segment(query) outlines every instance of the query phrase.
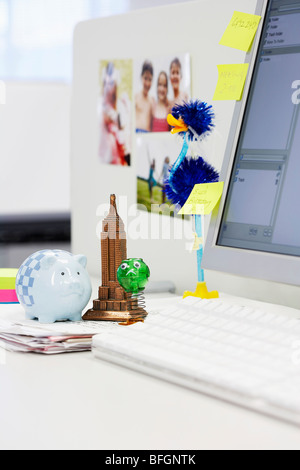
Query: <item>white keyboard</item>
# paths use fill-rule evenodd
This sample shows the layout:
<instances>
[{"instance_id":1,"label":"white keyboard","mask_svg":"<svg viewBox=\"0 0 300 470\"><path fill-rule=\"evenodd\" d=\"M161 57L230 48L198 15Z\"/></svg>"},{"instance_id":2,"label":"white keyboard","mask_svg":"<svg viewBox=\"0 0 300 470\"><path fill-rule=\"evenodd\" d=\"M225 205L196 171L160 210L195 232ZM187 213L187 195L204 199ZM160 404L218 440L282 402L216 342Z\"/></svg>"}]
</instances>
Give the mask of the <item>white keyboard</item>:
<instances>
[{"instance_id":1,"label":"white keyboard","mask_svg":"<svg viewBox=\"0 0 300 470\"><path fill-rule=\"evenodd\" d=\"M114 328L94 337L93 342L93 352L96 357L125 366L224 400L300 425L300 319L275 315L258 310L231 304L220 300L202 300L194 298L188 298L165 310L150 313L144 323Z\"/></svg>"}]
</instances>

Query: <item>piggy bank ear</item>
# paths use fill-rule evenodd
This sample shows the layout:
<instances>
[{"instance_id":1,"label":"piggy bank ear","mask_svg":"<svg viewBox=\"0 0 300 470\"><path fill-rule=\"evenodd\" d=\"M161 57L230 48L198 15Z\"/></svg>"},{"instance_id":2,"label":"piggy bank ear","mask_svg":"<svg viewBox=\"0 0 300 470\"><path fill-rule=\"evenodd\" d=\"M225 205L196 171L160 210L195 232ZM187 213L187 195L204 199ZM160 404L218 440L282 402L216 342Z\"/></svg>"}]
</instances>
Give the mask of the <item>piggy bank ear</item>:
<instances>
[{"instance_id":1,"label":"piggy bank ear","mask_svg":"<svg viewBox=\"0 0 300 470\"><path fill-rule=\"evenodd\" d=\"M50 255L46 255L40 262L41 267L43 270L47 270L51 268L56 263L57 259L55 255L49 254Z\"/></svg>"},{"instance_id":2,"label":"piggy bank ear","mask_svg":"<svg viewBox=\"0 0 300 470\"><path fill-rule=\"evenodd\" d=\"M85 268L87 264L87 257L84 255L75 255L74 257L75 261L76 261Z\"/></svg>"}]
</instances>

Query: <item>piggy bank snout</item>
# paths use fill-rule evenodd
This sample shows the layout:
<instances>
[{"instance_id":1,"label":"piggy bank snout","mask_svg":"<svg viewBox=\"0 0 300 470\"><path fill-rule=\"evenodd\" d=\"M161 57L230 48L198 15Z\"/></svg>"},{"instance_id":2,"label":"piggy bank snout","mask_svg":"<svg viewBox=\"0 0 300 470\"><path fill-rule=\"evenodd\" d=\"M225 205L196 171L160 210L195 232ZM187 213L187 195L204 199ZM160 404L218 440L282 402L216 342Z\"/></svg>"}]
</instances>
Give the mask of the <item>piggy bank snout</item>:
<instances>
[{"instance_id":1,"label":"piggy bank snout","mask_svg":"<svg viewBox=\"0 0 300 470\"><path fill-rule=\"evenodd\" d=\"M71 293L76 293L80 295L82 295L83 294L85 289L83 284L80 280L75 278L71 278L70 280L64 282L64 286L65 285L67 291Z\"/></svg>"}]
</instances>

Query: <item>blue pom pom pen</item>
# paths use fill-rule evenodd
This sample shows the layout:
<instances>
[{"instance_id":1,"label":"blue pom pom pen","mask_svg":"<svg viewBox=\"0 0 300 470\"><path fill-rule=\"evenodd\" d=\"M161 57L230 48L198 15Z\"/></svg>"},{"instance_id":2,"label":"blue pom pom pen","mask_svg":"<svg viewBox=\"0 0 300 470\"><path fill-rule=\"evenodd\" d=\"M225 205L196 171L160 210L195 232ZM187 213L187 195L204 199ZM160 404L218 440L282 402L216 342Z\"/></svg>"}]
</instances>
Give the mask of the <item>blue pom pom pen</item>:
<instances>
[{"instance_id":1,"label":"blue pom pom pen","mask_svg":"<svg viewBox=\"0 0 300 470\"><path fill-rule=\"evenodd\" d=\"M212 107L198 100L179 106L175 106L167 119L168 123L172 127L171 134L177 133L183 137L183 145L179 156L170 171L167 185L173 194L171 201L178 204L178 199L182 192L186 193L191 184L184 185L184 179L192 181L190 173L192 168L188 163L184 174L181 173L188 159L187 154L190 142L200 140L201 137L209 132L213 126L213 116ZM197 250L197 258L198 280L196 292L185 291L184 298L191 296L206 299L219 297L218 291L208 292L204 277L204 270L202 269L203 247L203 226L202 215L193 212L193 222L196 236L194 250ZM204 161L201 157L197 157L196 161L200 163L197 174L197 180L193 183L198 184L215 182L217 172ZM190 187L189 194L192 189ZM184 197L184 203L186 202Z\"/></svg>"}]
</instances>

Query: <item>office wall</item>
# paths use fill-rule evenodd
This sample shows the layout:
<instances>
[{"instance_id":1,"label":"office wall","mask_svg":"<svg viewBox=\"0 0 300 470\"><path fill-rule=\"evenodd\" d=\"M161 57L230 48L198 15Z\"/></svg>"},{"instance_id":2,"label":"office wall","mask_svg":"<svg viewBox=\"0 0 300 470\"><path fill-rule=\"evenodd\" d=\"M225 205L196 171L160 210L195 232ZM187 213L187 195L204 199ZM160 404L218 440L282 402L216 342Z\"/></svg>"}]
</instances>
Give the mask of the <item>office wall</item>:
<instances>
[{"instance_id":1,"label":"office wall","mask_svg":"<svg viewBox=\"0 0 300 470\"><path fill-rule=\"evenodd\" d=\"M5 82L5 103L0 105L0 230L5 231L5 243L0 243L0 267L17 268L31 253L40 249L55 248L70 250L70 242L49 242L44 241L25 243L16 244L14 235L10 240L5 223L9 221L24 223L24 217L32 227L32 236L30 240L35 236L35 223L41 215L45 218L49 217L49 230L56 234L55 229L50 222L62 217L68 218L70 211L70 113L71 87L64 84L54 83L39 83Z\"/></svg>"},{"instance_id":2,"label":"office wall","mask_svg":"<svg viewBox=\"0 0 300 470\"><path fill-rule=\"evenodd\" d=\"M134 59L190 52L192 64L193 97L202 99L211 103L218 79L217 64L245 62L245 53L220 46L219 41L231 18L234 10L255 13L256 0L202 0L193 2L178 4L133 12L127 15L90 21L77 26L74 38L74 74L72 112L71 172L72 233L73 251L83 252L88 256L90 272L98 276L100 272L99 224L103 216L102 205L109 202L109 193L116 193L121 200L126 197L127 205L123 205L119 212L121 216L126 218L128 228L133 223L150 226L154 223L158 223L158 216L138 213L136 217L128 215L128 211L136 202L136 148L133 149L133 163L130 169L100 164L97 157L99 131L97 117L97 106L99 87L99 61L106 59ZM134 239L129 236L128 245L128 256L140 256L149 262L153 280L169 279L175 282L178 292L195 287L196 279L196 257L186 250L187 239L191 234L192 229L191 222L186 222L184 228L186 236L179 240L172 236L166 240L156 240L150 235L145 239ZM234 108L235 102L215 102L216 130L203 146L201 150L210 162L220 170L221 167ZM178 226L172 233L178 232Z\"/></svg>"}]
</instances>

